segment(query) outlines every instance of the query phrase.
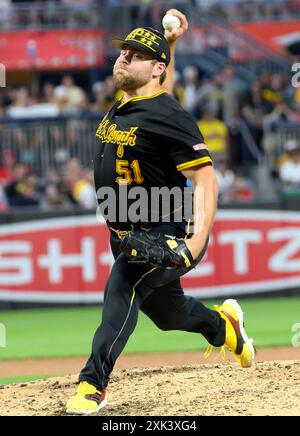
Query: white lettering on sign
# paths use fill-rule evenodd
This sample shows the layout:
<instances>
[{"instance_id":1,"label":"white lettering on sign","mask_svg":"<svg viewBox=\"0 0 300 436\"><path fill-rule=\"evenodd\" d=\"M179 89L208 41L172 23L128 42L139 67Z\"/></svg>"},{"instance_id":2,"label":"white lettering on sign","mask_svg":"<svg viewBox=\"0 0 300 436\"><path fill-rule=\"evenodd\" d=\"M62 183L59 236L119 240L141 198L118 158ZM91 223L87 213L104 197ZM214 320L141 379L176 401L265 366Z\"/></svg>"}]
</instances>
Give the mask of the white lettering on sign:
<instances>
[{"instance_id":1,"label":"white lettering on sign","mask_svg":"<svg viewBox=\"0 0 300 436\"><path fill-rule=\"evenodd\" d=\"M104 252L99 255L99 261L100 265L107 266L111 267L109 268L111 269L114 263L114 258L112 253L110 249L108 252Z\"/></svg>"},{"instance_id":2,"label":"white lettering on sign","mask_svg":"<svg viewBox=\"0 0 300 436\"><path fill-rule=\"evenodd\" d=\"M84 281L88 282L92 282L96 280L95 249L95 241L91 238L86 237L81 240L81 254L63 254L61 248L61 241L57 239L48 239L48 253L39 257L38 263L41 268L48 269L49 273L49 279L50 283L59 283L63 282L63 268L81 267Z\"/></svg>"},{"instance_id":3,"label":"white lettering on sign","mask_svg":"<svg viewBox=\"0 0 300 436\"><path fill-rule=\"evenodd\" d=\"M277 272L300 272L300 256L296 259L290 259L300 252L300 230L299 226L294 228L280 228L271 230L268 234L268 238L270 242L277 242L287 240L289 240L289 242L272 256L269 261L269 267L272 271Z\"/></svg>"},{"instance_id":4,"label":"white lettering on sign","mask_svg":"<svg viewBox=\"0 0 300 436\"><path fill-rule=\"evenodd\" d=\"M22 285L30 283L33 281L33 268L32 261L29 257L17 256L5 256L3 255L22 254L31 254L32 248L30 242L22 241L4 241L0 243L0 285L4 286L11 285L11 286Z\"/></svg>"},{"instance_id":5,"label":"white lettering on sign","mask_svg":"<svg viewBox=\"0 0 300 436\"><path fill-rule=\"evenodd\" d=\"M257 244L261 243L263 239L262 235L260 231L252 230L238 230L234 231L225 231L221 233L218 240L221 245L233 244L233 250L234 262L233 262L235 273L239 275L243 275L249 273L249 261L248 244Z\"/></svg>"}]
</instances>

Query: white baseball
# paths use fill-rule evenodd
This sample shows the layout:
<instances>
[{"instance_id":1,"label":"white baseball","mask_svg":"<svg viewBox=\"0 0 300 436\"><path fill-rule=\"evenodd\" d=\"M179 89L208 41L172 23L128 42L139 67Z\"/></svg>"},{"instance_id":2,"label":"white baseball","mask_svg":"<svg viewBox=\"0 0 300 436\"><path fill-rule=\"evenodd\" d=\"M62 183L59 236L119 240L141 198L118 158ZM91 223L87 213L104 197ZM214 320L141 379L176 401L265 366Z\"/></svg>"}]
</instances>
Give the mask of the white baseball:
<instances>
[{"instance_id":1,"label":"white baseball","mask_svg":"<svg viewBox=\"0 0 300 436\"><path fill-rule=\"evenodd\" d=\"M178 17L170 14L166 14L163 18L162 23L164 29L171 32L173 29L177 29L180 27L181 23Z\"/></svg>"}]
</instances>

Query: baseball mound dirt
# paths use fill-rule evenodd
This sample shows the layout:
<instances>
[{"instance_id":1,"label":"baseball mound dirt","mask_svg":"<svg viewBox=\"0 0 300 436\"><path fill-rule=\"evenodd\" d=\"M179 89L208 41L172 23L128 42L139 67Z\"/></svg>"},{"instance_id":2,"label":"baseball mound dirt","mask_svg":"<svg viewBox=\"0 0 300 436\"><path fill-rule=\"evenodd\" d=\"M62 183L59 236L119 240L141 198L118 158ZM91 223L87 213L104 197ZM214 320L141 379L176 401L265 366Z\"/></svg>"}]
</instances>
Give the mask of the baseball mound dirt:
<instances>
[{"instance_id":1,"label":"baseball mound dirt","mask_svg":"<svg viewBox=\"0 0 300 436\"><path fill-rule=\"evenodd\" d=\"M111 379L108 406L102 410L101 415L108 416L174 416L232 415L300 415L300 394L299 390L300 376L300 361L279 361L277 362L260 362L250 369L242 369L236 364L227 364L147 368L119 369L115 371ZM64 411L66 399L75 391L77 376L71 375L65 377L15 385L1 387L0 402L0 415L65 415Z\"/></svg>"}]
</instances>

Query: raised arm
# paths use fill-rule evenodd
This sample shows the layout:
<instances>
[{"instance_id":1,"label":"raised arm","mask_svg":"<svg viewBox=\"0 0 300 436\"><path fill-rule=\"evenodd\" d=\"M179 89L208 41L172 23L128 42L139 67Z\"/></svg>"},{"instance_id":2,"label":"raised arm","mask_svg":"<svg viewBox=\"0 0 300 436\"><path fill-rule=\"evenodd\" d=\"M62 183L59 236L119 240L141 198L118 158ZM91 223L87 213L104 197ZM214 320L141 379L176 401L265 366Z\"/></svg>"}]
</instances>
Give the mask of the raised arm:
<instances>
[{"instance_id":1,"label":"raised arm","mask_svg":"<svg viewBox=\"0 0 300 436\"><path fill-rule=\"evenodd\" d=\"M188 29L188 22L186 16L176 9L171 9L166 12L178 17L180 19L181 25L178 29L174 29L172 32L165 30L164 34L169 44L171 53L171 60L167 68L167 76L166 80L163 85L164 88L169 94L173 94L174 82L175 58L175 53L176 49L177 41Z\"/></svg>"}]
</instances>

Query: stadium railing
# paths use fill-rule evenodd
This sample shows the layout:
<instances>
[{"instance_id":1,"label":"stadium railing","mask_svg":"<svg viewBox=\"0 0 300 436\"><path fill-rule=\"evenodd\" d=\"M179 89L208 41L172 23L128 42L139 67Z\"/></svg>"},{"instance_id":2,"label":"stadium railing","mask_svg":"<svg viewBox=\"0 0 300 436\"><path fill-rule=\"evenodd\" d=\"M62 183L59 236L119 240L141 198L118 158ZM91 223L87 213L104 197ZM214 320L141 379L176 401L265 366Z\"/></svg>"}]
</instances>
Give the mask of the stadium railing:
<instances>
[{"instance_id":1,"label":"stadium railing","mask_svg":"<svg viewBox=\"0 0 300 436\"><path fill-rule=\"evenodd\" d=\"M67 162L72 158L78 159L84 168L92 169L97 140L95 136L102 114L73 117L62 116L53 118L29 119L0 119L0 157L6 149L14 152L18 161L30 166L35 174L43 178L51 168L62 170ZM265 180L260 184L261 188L259 197L263 198L270 195L271 189L268 177L271 167L284 150L284 145L288 139L296 137L300 139L300 124L280 124L272 126L272 130L266 130L265 134L272 138L274 146L266 148L267 153L263 154L258 148L246 124L241 120L239 126L244 145L248 150L249 155L258 163L253 169L255 173L254 179Z\"/></svg>"},{"instance_id":2,"label":"stadium railing","mask_svg":"<svg viewBox=\"0 0 300 436\"><path fill-rule=\"evenodd\" d=\"M29 120L22 119L10 120L0 120L0 155L2 155L4 150L10 150L15 152L17 159L21 162L29 165L37 175L44 176L49 168L59 168L65 164L70 158L78 158L85 168L91 168L94 157L95 147L96 142L95 135L101 115L94 116L90 115L85 117L62 117L47 119L48 118Z\"/></svg>"},{"instance_id":3,"label":"stadium railing","mask_svg":"<svg viewBox=\"0 0 300 436\"><path fill-rule=\"evenodd\" d=\"M267 141L266 146L269 157L269 161L275 162L281 156L285 153L285 144L290 140L295 139L300 142L300 126L299 122L278 122L265 126L265 130L264 135Z\"/></svg>"},{"instance_id":4,"label":"stadium railing","mask_svg":"<svg viewBox=\"0 0 300 436\"><path fill-rule=\"evenodd\" d=\"M0 155L6 150L12 150L22 161L31 165L39 173L43 174L48 167L55 167L59 165L72 157L77 157L86 165L90 163L93 158L93 151L95 144L95 134L102 116L102 114L73 117L67 117L63 116L50 118L20 119L4 119L0 120ZM240 126L241 134L250 153L259 163L262 159L262 156L246 126L241 119Z\"/></svg>"}]
</instances>

